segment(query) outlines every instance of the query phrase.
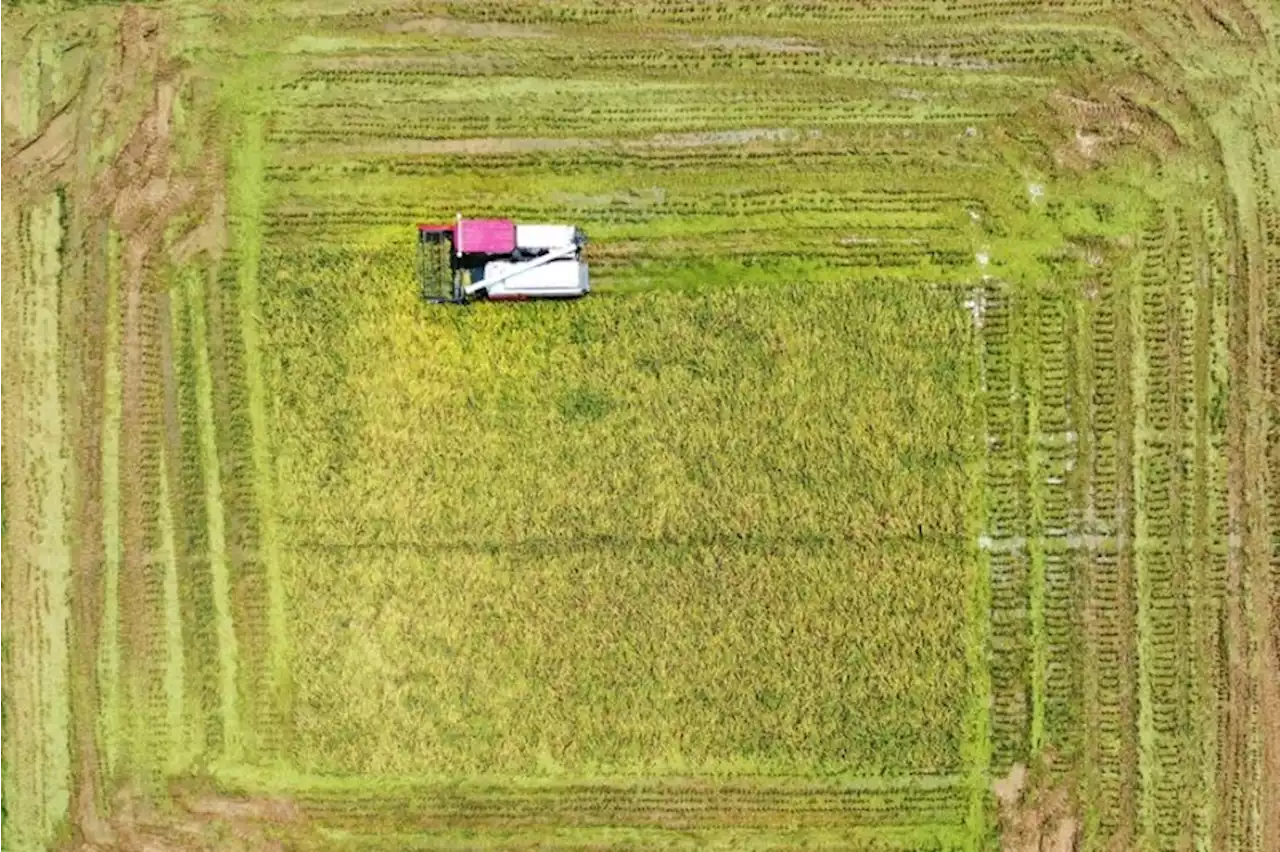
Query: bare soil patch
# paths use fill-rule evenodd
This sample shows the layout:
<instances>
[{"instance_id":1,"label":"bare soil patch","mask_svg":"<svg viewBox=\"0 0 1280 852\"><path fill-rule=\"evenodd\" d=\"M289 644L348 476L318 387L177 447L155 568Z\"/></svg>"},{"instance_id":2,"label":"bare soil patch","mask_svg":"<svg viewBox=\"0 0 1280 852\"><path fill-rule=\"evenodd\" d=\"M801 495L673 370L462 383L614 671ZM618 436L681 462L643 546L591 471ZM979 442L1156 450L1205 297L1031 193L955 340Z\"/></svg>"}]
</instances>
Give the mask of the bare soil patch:
<instances>
[{"instance_id":1,"label":"bare soil patch","mask_svg":"<svg viewBox=\"0 0 1280 852\"><path fill-rule=\"evenodd\" d=\"M1059 166L1074 169L1092 168L1106 161L1125 148L1135 148L1150 152L1162 159L1173 154L1186 144L1172 125L1155 109L1144 102L1150 85L1145 79L1137 78L1124 81L1109 81L1069 90L1060 89L1049 93L1046 103L1051 134L1060 140L1052 153Z\"/></svg>"},{"instance_id":2,"label":"bare soil patch","mask_svg":"<svg viewBox=\"0 0 1280 852\"><path fill-rule=\"evenodd\" d=\"M550 38L553 34L546 31L523 25L503 23L476 23L459 21L444 17L424 17L388 24L383 31L390 33L418 33L476 39L539 39Z\"/></svg>"},{"instance_id":3,"label":"bare soil patch","mask_svg":"<svg viewBox=\"0 0 1280 852\"><path fill-rule=\"evenodd\" d=\"M533 137L481 137L454 139L391 139L293 149L300 155L326 153L397 155L486 155L575 150L596 150L612 148L635 149L672 149L743 145L754 143L792 143L820 138L820 130L803 131L793 128L745 128L732 130L656 134L648 137L625 139L569 137L561 138Z\"/></svg>"},{"instance_id":4,"label":"bare soil patch","mask_svg":"<svg viewBox=\"0 0 1280 852\"><path fill-rule=\"evenodd\" d=\"M733 35L713 38L693 38L685 35L681 40L696 48L712 48L731 51L735 50L800 54L815 54L823 52L821 47L801 39L788 37L773 37L742 35Z\"/></svg>"},{"instance_id":5,"label":"bare soil patch","mask_svg":"<svg viewBox=\"0 0 1280 852\"><path fill-rule=\"evenodd\" d=\"M1033 781L1026 767L1016 763L1006 776L993 782L992 789L998 799L1001 836L1001 849L1005 852L1072 852L1077 848L1080 832L1080 825L1066 784L1062 782L1055 784L1044 778Z\"/></svg>"},{"instance_id":6,"label":"bare soil patch","mask_svg":"<svg viewBox=\"0 0 1280 852\"><path fill-rule=\"evenodd\" d=\"M1002 66L989 60L978 58L959 58L946 55L917 55L908 56L893 56L886 59L890 64L975 71L999 71Z\"/></svg>"},{"instance_id":7,"label":"bare soil patch","mask_svg":"<svg viewBox=\"0 0 1280 852\"><path fill-rule=\"evenodd\" d=\"M0 86L0 109L5 139L10 140L20 137L21 112L23 93L20 62L11 57L4 63L2 82Z\"/></svg>"},{"instance_id":8,"label":"bare soil patch","mask_svg":"<svg viewBox=\"0 0 1280 852\"><path fill-rule=\"evenodd\" d=\"M120 791L113 802L110 839L93 842L85 840L73 848L78 852L134 852L141 849L150 852L213 852L217 850L243 850L247 852L280 852L289 847L285 841L306 829L304 818L290 800L264 797L229 797L191 790L172 790L175 808L160 812L135 790Z\"/></svg>"},{"instance_id":9,"label":"bare soil patch","mask_svg":"<svg viewBox=\"0 0 1280 852\"><path fill-rule=\"evenodd\" d=\"M72 150L76 127L76 117L70 102L31 140L18 146L16 150L5 162L5 169L15 179L25 184L37 183L40 177L46 177L58 172L64 167Z\"/></svg>"}]
</instances>

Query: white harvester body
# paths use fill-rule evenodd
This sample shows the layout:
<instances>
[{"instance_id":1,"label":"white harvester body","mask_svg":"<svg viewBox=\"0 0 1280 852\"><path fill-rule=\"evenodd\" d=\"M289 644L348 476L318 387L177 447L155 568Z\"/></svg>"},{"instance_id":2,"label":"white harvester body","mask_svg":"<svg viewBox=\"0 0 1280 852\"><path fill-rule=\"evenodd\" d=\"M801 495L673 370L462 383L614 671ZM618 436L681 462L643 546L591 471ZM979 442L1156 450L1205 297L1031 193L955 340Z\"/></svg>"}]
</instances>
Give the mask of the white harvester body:
<instances>
[{"instance_id":1,"label":"white harvester body","mask_svg":"<svg viewBox=\"0 0 1280 852\"><path fill-rule=\"evenodd\" d=\"M420 269L424 296L431 302L464 302L478 298L501 300L580 297L590 291L588 269L582 253L587 237L573 225L547 224L517 224L505 219L463 219L460 215L453 226L419 225ZM446 242L448 252L447 265L443 256Z\"/></svg>"}]
</instances>

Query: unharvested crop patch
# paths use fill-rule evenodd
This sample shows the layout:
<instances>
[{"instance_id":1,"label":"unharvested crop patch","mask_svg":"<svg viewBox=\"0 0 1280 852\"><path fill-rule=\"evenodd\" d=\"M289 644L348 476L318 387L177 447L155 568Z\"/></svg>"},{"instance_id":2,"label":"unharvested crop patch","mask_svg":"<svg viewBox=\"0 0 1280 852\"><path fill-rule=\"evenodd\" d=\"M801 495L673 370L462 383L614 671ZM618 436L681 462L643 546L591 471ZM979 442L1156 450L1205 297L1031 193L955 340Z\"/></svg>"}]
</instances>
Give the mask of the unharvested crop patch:
<instances>
[{"instance_id":1,"label":"unharvested crop patch","mask_svg":"<svg viewBox=\"0 0 1280 852\"><path fill-rule=\"evenodd\" d=\"M345 257L286 255L266 259L268 328L276 359L280 481L289 599L313 615L297 629L299 756L311 770L406 773L444 766L531 772L543 762L550 771L795 772L817 767L866 773L957 770L965 684L963 611L950 605L972 555L962 541L965 461L972 448L964 412L968 331L954 289L877 284L737 289L729 284L695 295L662 291L512 312L484 308L460 314L429 313L396 285L408 261L403 250ZM337 303L320 296L320 271L362 282Z\"/></svg>"}]
</instances>

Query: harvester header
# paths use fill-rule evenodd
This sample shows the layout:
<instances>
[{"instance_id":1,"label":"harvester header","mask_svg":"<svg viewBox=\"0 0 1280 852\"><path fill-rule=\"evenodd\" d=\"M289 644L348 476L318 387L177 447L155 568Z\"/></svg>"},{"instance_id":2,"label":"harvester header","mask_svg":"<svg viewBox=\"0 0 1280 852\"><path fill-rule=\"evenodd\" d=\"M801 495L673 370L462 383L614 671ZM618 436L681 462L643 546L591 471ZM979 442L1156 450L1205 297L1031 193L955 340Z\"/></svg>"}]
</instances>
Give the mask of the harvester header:
<instances>
[{"instance_id":1,"label":"harvester header","mask_svg":"<svg viewBox=\"0 0 1280 852\"><path fill-rule=\"evenodd\" d=\"M474 299L515 300L542 298L577 298L590 292L588 270L582 253L588 239L576 226L551 224L517 224L511 219L464 219L460 213L452 224L418 224L418 268L423 298L432 303L464 303Z\"/></svg>"}]
</instances>

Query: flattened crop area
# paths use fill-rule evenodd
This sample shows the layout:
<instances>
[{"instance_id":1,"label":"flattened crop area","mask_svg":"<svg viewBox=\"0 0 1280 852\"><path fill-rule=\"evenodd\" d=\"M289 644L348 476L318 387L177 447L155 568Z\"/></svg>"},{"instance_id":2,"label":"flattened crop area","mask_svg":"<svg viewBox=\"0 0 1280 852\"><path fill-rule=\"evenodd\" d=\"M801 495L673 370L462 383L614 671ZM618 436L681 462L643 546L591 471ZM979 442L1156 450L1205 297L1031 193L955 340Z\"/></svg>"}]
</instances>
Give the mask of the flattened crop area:
<instances>
[{"instance_id":1,"label":"flattened crop area","mask_svg":"<svg viewBox=\"0 0 1280 852\"><path fill-rule=\"evenodd\" d=\"M1275 6L1262 2L706 3L530 0L478 4L313 1L265 6L4 12L4 827L7 848L696 848L1268 850L1280 842L1280 126ZM575 302L427 306L414 279L415 223L449 221L457 213L579 225L590 237L591 296Z\"/></svg>"}]
</instances>

